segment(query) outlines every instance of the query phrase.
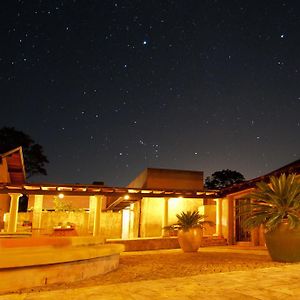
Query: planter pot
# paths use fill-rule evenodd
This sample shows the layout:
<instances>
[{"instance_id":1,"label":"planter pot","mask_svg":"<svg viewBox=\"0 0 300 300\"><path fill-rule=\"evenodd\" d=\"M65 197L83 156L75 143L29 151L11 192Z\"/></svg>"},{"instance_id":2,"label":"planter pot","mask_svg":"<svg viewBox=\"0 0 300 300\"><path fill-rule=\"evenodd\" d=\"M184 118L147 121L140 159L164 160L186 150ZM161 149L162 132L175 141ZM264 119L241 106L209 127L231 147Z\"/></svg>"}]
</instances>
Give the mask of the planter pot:
<instances>
[{"instance_id":1,"label":"planter pot","mask_svg":"<svg viewBox=\"0 0 300 300\"><path fill-rule=\"evenodd\" d=\"M266 243L269 252L272 260L282 262L300 262L300 226L295 229L288 229L288 223L282 222L277 229L271 232L265 233Z\"/></svg>"},{"instance_id":2,"label":"planter pot","mask_svg":"<svg viewBox=\"0 0 300 300\"><path fill-rule=\"evenodd\" d=\"M203 233L201 228L192 228L187 231L181 230L178 231L178 241L181 248L184 252L197 252L201 244L202 237Z\"/></svg>"}]
</instances>

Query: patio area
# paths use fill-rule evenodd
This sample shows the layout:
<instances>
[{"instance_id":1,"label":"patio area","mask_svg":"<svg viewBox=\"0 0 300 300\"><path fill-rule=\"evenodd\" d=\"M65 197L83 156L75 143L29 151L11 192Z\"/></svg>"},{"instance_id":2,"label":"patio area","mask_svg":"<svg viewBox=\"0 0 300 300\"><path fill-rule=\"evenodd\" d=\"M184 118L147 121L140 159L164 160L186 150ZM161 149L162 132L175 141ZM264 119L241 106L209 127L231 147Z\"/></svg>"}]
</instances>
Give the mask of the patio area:
<instances>
[{"instance_id":1,"label":"patio area","mask_svg":"<svg viewBox=\"0 0 300 300\"><path fill-rule=\"evenodd\" d=\"M288 264L272 262L266 250L262 249L242 248L232 247L213 247L201 248L198 253L182 253L179 249L135 252L126 252L121 255L119 269L105 275L100 275L84 281L70 284L57 284L31 290L24 290L20 293L0 296L0 299L12 300L17 299L27 300L32 299L54 299L59 296L68 299L188 299L198 299L202 297L214 299L295 299L300 297L299 281L300 277L300 264Z\"/></svg>"}]
</instances>

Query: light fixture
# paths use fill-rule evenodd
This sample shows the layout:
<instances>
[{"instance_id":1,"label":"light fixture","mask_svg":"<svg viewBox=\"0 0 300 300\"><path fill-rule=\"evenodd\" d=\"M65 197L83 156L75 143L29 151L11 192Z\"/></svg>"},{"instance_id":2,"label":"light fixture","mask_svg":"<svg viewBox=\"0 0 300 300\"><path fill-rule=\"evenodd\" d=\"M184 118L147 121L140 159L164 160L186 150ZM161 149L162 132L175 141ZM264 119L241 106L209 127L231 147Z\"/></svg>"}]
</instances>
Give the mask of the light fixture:
<instances>
[{"instance_id":1,"label":"light fixture","mask_svg":"<svg viewBox=\"0 0 300 300\"><path fill-rule=\"evenodd\" d=\"M125 195L124 198L126 200L128 200L130 198L129 195Z\"/></svg>"},{"instance_id":2,"label":"light fixture","mask_svg":"<svg viewBox=\"0 0 300 300\"><path fill-rule=\"evenodd\" d=\"M64 194L63 193L59 193L58 196L59 199L63 199L64 198Z\"/></svg>"}]
</instances>

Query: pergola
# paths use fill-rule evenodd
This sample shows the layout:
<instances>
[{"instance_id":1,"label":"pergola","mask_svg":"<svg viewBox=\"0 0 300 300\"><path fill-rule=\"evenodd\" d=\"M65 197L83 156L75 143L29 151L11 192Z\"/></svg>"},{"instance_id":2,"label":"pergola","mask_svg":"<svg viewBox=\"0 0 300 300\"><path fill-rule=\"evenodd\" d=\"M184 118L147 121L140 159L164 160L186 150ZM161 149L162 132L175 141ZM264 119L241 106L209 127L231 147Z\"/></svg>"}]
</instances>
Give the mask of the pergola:
<instances>
[{"instance_id":1,"label":"pergola","mask_svg":"<svg viewBox=\"0 0 300 300\"><path fill-rule=\"evenodd\" d=\"M46 183L42 184L20 184L0 183L0 194L9 194L32 195L55 195L62 193L66 196L107 196L106 206L102 210L111 210L118 211L129 205L131 203L139 200L145 197L163 197L174 198L178 197L185 198L191 198L212 199L219 198L219 194L218 191L212 190L201 191L191 190L180 190L158 189L144 189L138 188L116 187L110 187L99 185L66 184L63 185L59 184L50 184Z\"/></svg>"},{"instance_id":2,"label":"pergola","mask_svg":"<svg viewBox=\"0 0 300 300\"><path fill-rule=\"evenodd\" d=\"M33 226L39 227L41 221L41 217L44 195L57 195L62 193L66 196L86 196L90 198L90 211L91 209L95 212L94 236L100 232L99 225L100 214L108 210L119 211L129 206L130 204L140 200L144 197L161 198L169 199L170 198L188 198L211 199L220 199L219 192L215 190L206 190L202 191L192 190L180 190L158 189L148 189L121 187L111 187L100 185L67 184L31 183L21 184L0 183L0 194L5 194L9 195L11 199L10 206L10 215L8 227L8 231L15 232L17 224L18 202L19 197L23 195L35 195L34 206L34 212L35 218Z\"/></svg>"}]
</instances>

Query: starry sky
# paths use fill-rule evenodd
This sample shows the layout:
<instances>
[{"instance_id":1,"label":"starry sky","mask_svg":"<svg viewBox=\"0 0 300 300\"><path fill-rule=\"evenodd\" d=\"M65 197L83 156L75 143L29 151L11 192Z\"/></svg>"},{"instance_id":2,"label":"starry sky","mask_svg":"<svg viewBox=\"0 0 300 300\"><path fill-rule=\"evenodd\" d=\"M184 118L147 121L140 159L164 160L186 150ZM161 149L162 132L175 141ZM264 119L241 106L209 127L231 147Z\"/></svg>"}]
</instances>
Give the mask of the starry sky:
<instances>
[{"instance_id":1,"label":"starry sky","mask_svg":"<svg viewBox=\"0 0 300 300\"><path fill-rule=\"evenodd\" d=\"M103 180L107 185L124 186L146 167L168 168L204 171L204 176L225 168L239 171L248 179L259 176L300 158L300 1L185 0L111 1L76 0L42 0L22 1L8 0L1 2L0 19L1 36L0 51L0 90L1 94L0 127L11 126L28 134L42 146L50 162L47 166L48 176L35 176L30 181L41 182L90 183Z\"/></svg>"}]
</instances>

